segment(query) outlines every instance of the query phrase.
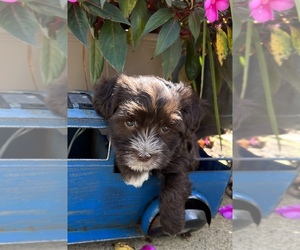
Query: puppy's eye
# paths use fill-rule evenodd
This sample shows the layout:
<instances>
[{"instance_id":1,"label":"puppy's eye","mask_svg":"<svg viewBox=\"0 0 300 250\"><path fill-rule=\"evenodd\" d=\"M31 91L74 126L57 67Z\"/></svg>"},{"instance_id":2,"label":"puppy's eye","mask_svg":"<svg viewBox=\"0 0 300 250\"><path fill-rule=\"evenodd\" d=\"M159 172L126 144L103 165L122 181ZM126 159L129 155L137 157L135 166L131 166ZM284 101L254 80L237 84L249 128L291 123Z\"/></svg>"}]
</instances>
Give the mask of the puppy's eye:
<instances>
[{"instance_id":1,"label":"puppy's eye","mask_svg":"<svg viewBox=\"0 0 300 250\"><path fill-rule=\"evenodd\" d=\"M134 127L135 125L135 121L126 121L125 124L127 127Z\"/></svg>"},{"instance_id":2,"label":"puppy's eye","mask_svg":"<svg viewBox=\"0 0 300 250\"><path fill-rule=\"evenodd\" d=\"M161 131L165 133L169 132L170 128L166 126L164 127L163 128L162 126Z\"/></svg>"}]
</instances>

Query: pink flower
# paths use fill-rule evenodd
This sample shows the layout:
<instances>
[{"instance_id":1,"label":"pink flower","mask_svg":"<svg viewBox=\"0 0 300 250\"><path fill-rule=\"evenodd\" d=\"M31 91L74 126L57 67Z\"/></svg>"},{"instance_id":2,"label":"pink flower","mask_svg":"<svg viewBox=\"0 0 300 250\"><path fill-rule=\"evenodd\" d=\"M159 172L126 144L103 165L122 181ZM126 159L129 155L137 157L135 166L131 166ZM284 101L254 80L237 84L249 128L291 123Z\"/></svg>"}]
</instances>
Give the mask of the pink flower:
<instances>
[{"instance_id":1,"label":"pink flower","mask_svg":"<svg viewBox=\"0 0 300 250\"><path fill-rule=\"evenodd\" d=\"M141 249L142 250L156 250L156 248L152 245L146 244L148 245L144 245Z\"/></svg>"},{"instance_id":2,"label":"pink flower","mask_svg":"<svg viewBox=\"0 0 300 250\"><path fill-rule=\"evenodd\" d=\"M11 3L19 1L17 0L0 0L0 1L5 2Z\"/></svg>"},{"instance_id":3,"label":"pink flower","mask_svg":"<svg viewBox=\"0 0 300 250\"><path fill-rule=\"evenodd\" d=\"M300 219L300 204L295 204L295 205L280 207L282 208L276 208L275 211L277 213L284 217L292 219Z\"/></svg>"},{"instance_id":4,"label":"pink flower","mask_svg":"<svg viewBox=\"0 0 300 250\"><path fill-rule=\"evenodd\" d=\"M282 11L290 9L294 7L294 0L251 0L249 3L249 8L251 9L251 13L250 16L251 16L258 22L262 23L270 20L274 20L274 10L277 11Z\"/></svg>"},{"instance_id":5,"label":"pink flower","mask_svg":"<svg viewBox=\"0 0 300 250\"><path fill-rule=\"evenodd\" d=\"M207 18L209 22L213 22L217 20L218 18L218 10L221 11L222 11L226 10L229 6L229 0L205 0L204 6L205 10L205 15Z\"/></svg>"},{"instance_id":6,"label":"pink flower","mask_svg":"<svg viewBox=\"0 0 300 250\"><path fill-rule=\"evenodd\" d=\"M230 204L225 206L224 206L220 208L219 208L218 212L225 218L228 219L232 219L232 212L233 208L232 204Z\"/></svg>"},{"instance_id":7,"label":"pink flower","mask_svg":"<svg viewBox=\"0 0 300 250\"><path fill-rule=\"evenodd\" d=\"M76 0L68 0L68 1L73 3L78 1Z\"/></svg>"}]
</instances>

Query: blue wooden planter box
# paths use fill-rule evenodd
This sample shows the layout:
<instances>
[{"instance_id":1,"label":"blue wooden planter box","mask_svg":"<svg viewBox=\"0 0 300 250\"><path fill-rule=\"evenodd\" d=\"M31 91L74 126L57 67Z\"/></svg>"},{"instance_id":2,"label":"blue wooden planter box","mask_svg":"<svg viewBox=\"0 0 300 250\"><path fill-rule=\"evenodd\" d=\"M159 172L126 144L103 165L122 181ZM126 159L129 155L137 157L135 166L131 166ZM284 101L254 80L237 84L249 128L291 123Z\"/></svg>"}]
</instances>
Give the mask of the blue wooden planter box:
<instances>
[{"instance_id":1,"label":"blue wooden planter box","mask_svg":"<svg viewBox=\"0 0 300 250\"><path fill-rule=\"evenodd\" d=\"M151 224L159 212L159 206L158 199L160 182L154 175L139 188L126 185L123 181L119 172L115 169L114 160L114 153L106 136L107 123L95 113L88 101L91 96L87 93L69 93L68 126L69 144L73 144L69 151L68 170L68 244L77 243L139 237L146 235L159 235L160 227L156 228ZM187 227L193 227L193 216L198 216L196 222L203 221L202 225L198 224L194 229L198 229L216 215L230 176L230 168L216 161L202 161L199 170L189 174L193 184L193 192L186 206L186 215ZM88 149L85 142L89 142L92 147ZM208 157L202 150L202 157Z\"/></svg>"},{"instance_id":2,"label":"blue wooden planter box","mask_svg":"<svg viewBox=\"0 0 300 250\"><path fill-rule=\"evenodd\" d=\"M7 92L0 94L0 191L0 244L28 242L55 241L66 241L67 237L67 162L64 158L66 154L65 137L58 131L64 128L66 131L66 119L56 116L49 110L45 106L43 102L44 97L42 93Z\"/></svg>"}]
</instances>

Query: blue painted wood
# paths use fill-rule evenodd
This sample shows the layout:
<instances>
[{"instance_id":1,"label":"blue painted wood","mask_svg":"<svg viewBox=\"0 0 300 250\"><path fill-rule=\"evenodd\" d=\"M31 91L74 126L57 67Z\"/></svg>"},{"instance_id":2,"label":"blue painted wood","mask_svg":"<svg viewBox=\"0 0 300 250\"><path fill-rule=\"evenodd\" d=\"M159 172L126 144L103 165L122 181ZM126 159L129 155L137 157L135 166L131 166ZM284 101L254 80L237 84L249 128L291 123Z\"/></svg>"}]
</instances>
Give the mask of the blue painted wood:
<instances>
[{"instance_id":1,"label":"blue painted wood","mask_svg":"<svg viewBox=\"0 0 300 250\"><path fill-rule=\"evenodd\" d=\"M58 116L53 113L47 108L43 102L45 96L45 92L26 92L14 91L12 92L0 92L0 128L3 127L25 128L23 127L32 128L57 128L66 127L67 123L67 119L63 117ZM30 96L35 98L29 98L31 101L27 103L25 100L25 105L28 104L28 108L24 107L20 103L26 96ZM9 96L6 101L4 99ZM32 108L29 108L30 104ZM34 108L35 104L37 108Z\"/></svg>"},{"instance_id":2,"label":"blue painted wood","mask_svg":"<svg viewBox=\"0 0 300 250\"><path fill-rule=\"evenodd\" d=\"M144 183L141 189L126 185L122 179L120 173L114 173L114 166L104 161L92 161L92 162L80 160L70 160L68 169L68 242L73 243L95 241L118 239L123 238L140 237L144 235L140 227L140 223L145 210L150 203L158 197L160 181L154 176ZM193 189L203 195L206 199L211 210L212 216L215 216L222 199L226 185L230 176L230 171L228 170L210 171L197 171L190 174L190 178L193 183Z\"/></svg>"},{"instance_id":3,"label":"blue painted wood","mask_svg":"<svg viewBox=\"0 0 300 250\"><path fill-rule=\"evenodd\" d=\"M234 189L233 198L245 201L256 204L261 212L263 217L266 217L270 215L282 198L288 188L296 177L297 175L297 169L289 169L285 170L280 170L258 171L233 171L233 177ZM267 164L262 162L259 164Z\"/></svg>"},{"instance_id":4,"label":"blue painted wood","mask_svg":"<svg viewBox=\"0 0 300 250\"><path fill-rule=\"evenodd\" d=\"M24 242L28 241L35 242L39 241L66 240L67 218L66 208L67 210L67 174L66 161L52 161L49 165L47 160L29 161L1 160L0 175L1 180L0 185L0 243Z\"/></svg>"}]
</instances>

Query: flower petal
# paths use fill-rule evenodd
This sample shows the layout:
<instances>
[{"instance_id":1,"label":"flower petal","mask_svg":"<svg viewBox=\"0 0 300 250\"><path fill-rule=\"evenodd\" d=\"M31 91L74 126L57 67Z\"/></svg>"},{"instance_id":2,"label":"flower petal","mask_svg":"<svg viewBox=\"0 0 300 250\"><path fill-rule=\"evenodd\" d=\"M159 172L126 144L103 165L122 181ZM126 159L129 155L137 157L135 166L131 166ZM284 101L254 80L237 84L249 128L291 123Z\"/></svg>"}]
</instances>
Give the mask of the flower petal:
<instances>
[{"instance_id":1,"label":"flower petal","mask_svg":"<svg viewBox=\"0 0 300 250\"><path fill-rule=\"evenodd\" d=\"M294 0L273 0L271 1L270 2L270 7L275 10L278 11L282 11L290 9L294 7Z\"/></svg>"},{"instance_id":2,"label":"flower petal","mask_svg":"<svg viewBox=\"0 0 300 250\"><path fill-rule=\"evenodd\" d=\"M212 4L212 0L205 0L204 5L204 9L206 10L210 8Z\"/></svg>"},{"instance_id":3,"label":"flower petal","mask_svg":"<svg viewBox=\"0 0 300 250\"><path fill-rule=\"evenodd\" d=\"M257 8L262 5L262 0L253 0L249 2L249 7L252 11L253 10Z\"/></svg>"},{"instance_id":4,"label":"flower petal","mask_svg":"<svg viewBox=\"0 0 300 250\"><path fill-rule=\"evenodd\" d=\"M219 0L217 1L216 2L216 8L221 11L226 10L229 6L229 0Z\"/></svg>"},{"instance_id":5,"label":"flower petal","mask_svg":"<svg viewBox=\"0 0 300 250\"><path fill-rule=\"evenodd\" d=\"M274 15L273 11L270 7L265 5L266 6L262 6L251 11L250 17L251 16L257 21L261 23L274 19Z\"/></svg>"},{"instance_id":6,"label":"flower petal","mask_svg":"<svg viewBox=\"0 0 300 250\"><path fill-rule=\"evenodd\" d=\"M207 17L208 21L212 23L213 22L217 20L218 18L218 10L217 12L216 8L213 8L216 6L211 6L210 8L206 10L205 16Z\"/></svg>"},{"instance_id":7,"label":"flower petal","mask_svg":"<svg viewBox=\"0 0 300 250\"><path fill-rule=\"evenodd\" d=\"M287 206L276 208L275 211L277 213L284 217L294 219L300 219L300 204L296 204L296 205Z\"/></svg>"},{"instance_id":8,"label":"flower petal","mask_svg":"<svg viewBox=\"0 0 300 250\"><path fill-rule=\"evenodd\" d=\"M300 211L288 211L290 212L286 212L282 214L282 216L287 218L294 219L300 219Z\"/></svg>"},{"instance_id":9,"label":"flower petal","mask_svg":"<svg viewBox=\"0 0 300 250\"><path fill-rule=\"evenodd\" d=\"M148 245L144 245L140 250L156 250L156 249L153 245L147 244Z\"/></svg>"},{"instance_id":10,"label":"flower petal","mask_svg":"<svg viewBox=\"0 0 300 250\"><path fill-rule=\"evenodd\" d=\"M221 215L225 218L228 219L232 219L232 204L230 204L225 206L224 206L220 208L218 209L220 210L218 210Z\"/></svg>"}]
</instances>

